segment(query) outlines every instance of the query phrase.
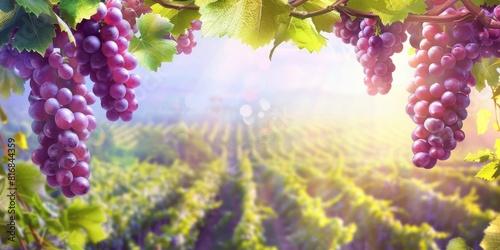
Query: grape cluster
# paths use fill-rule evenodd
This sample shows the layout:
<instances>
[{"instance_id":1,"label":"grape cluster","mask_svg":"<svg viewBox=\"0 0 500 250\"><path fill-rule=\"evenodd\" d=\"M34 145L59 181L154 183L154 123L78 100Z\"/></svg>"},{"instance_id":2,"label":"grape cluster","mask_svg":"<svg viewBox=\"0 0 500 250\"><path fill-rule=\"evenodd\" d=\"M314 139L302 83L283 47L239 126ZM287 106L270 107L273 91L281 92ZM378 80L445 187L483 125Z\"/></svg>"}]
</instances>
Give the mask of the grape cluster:
<instances>
[{"instance_id":1,"label":"grape cluster","mask_svg":"<svg viewBox=\"0 0 500 250\"><path fill-rule=\"evenodd\" d=\"M377 20L365 18L366 19L357 18L353 20L348 15L341 13L341 22L335 23L335 35L343 40L343 42L355 46L356 57L358 62L363 66L365 75L364 82L367 87L367 91L369 95L386 94L390 91L393 79L392 74L396 68L390 57L395 53L400 53L403 49L403 43L407 38L405 31L406 27L399 21L388 26L379 25L381 31L377 35Z\"/></svg>"},{"instance_id":2,"label":"grape cluster","mask_svg":"<svg viewBox=\"0 0 500 250\"><path fill-rule=\"evenodd\" d=\"M416 47L416 53L409 58L409 65L415 69L414 78L407 87L410 94L406 108L407 113L417 125L412 134L413 143L412 148L414 155L412 161L416 167L431 168L435 166L438 160L445 160L449 158L452 150L456 148L457 144L465 139L465 134L461 129L468 114L466 110L470 103L469 95L475 83L475 78L470 72L474 62L478 58L480 46L471 39L472 29L462 32L464 26L471 25L469 23L446 24L446 29L436 23L426 23L410 26L409 31L411 35L410 41L413 47ZM447 9L446 13L454 12Z\"/></svg>"},{"instance_id":3,"label":"grape cluster","mask_svg":"<svg viewBox=\"0 0 500 250\"><path fill-rule=\"evenodd\" d=\"M132 118L132 114L138 107L138 103L136 98L134 89L140 85L140 77L136 74L130 73L137 65L137 59L133 54L127 51L130 40L134 34L128 21L124 20L121 12L122 6L121 1L110 1L106 4L100 3L96 14L78 24L74 34L75 38L75 44L69 43L64 48L65 53L72 59L76 61L78 75L89 76L94 83L93 90L94 94L101 99L101 107L106 110L106 116L108 120L115 121L120 118L124 121L130 121Z\"/></svg>"},{"instance_id":4,"label":"grape cluster","mask_svg":"<svg viewBox=\"0 0 500 250\"><path fill-rule=\"evenodd\" d=\"M15 74L28 81L31 88L29 99L30 104L28 112L33 121L31 127L33 132L37 135L40 146L32 152L32 161L40 167L40 171L45 175L48 185L55 188L60 187L63 194L67 197L86 194L90 187L88 179L90 172L89 165L90 155L84 142L90 137L90 132L96 128L96 123L93 110L90 106L96 99L93 93L87 90L82 78L75 77L73 66L68 64L68 58L61 55L60 48L56 45L62 40L67 39L67 34L57 30L58 35L54 38L52 46L46 50L45 56L32 52L23 51L20 53L6 44L0 51L0 64L8 69L13 69Z\"/></svg>"},{"instance_id":5,"label":"grape cluster","mask_svg":"<svg viewBox=\"0 0 500 250\"><path fill-rule=\"evenodd\" d=\"M202 22L199 20L195 20L190 23L191 27L183 34L179 35L177 39L171 34L166 34L163 38L176 41L177 45L176 47L177 51L177 54L189 54L191 53L193 48L197 45L197 42L194 37L194 31L201 30Z\"/></svg>"}]
</instances>

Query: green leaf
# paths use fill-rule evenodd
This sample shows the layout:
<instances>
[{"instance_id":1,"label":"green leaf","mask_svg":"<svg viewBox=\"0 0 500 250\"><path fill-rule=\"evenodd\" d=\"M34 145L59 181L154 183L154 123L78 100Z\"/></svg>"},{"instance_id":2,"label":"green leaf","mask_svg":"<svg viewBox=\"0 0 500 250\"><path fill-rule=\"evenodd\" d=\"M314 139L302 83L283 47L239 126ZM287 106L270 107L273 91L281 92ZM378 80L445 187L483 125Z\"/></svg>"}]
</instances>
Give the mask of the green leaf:
<instances>
[{"instance_id":1,"label":"green leaf","mask_svg":"<svg viewBox=\"0 0 500 250\"><path fill-rule=\"evenodd\" d=\"M78 23L83 19L88 19L92 15L96 13L100 0L61 0L59 6L59 14L71 27L75 28Z\"/></svg>"},{"instance_id":2,"label":"green leaf","mask_svg":"<svg viewBox=\"0 0 500 250\"><path fill-rule=\"evenodd\" d=\"M426 11L427 5L425 4L425 0L407 0L403 1L399 0L373 0L369 1L363 0L350 0L347 5L348 7L363 11L372 12L375 14L379 15L383 24L388 24L393 23L399 21L403 21L407 17L409 13L420 14L424 13Z\"/></svg>"},{"instance_id":3,"label":"green leaf","mask_svg":"<svg viewBox=\"0 0 500 250\"><path fill-rule=\"evenodd\" d=\"M0 105L0 122L1 120L2 124L6 124L8 122L8 118L3 108Z\"/></svg>"},{"instance_id":4,"label":"green leaf","mask_svg":"<svg viewBox=\"0 0 500 250\"><path fill-rule=\"evenodd\" d=\"M55 26L53 25L54 21L52 17L43 13L37 17L32 13L27 13L21 8L16 14L13 21L6 25L0 32L0 46L8 43L14 29L19 27L19 31L14 36L12 43L12 47L21 51L25 49L28 51L35 51L41 54L43 54L48 46L52 43L52 38L55 37Z\"/></svg>"},{"instance_id":5,"label":"green leaf","mask_svg":"<svg viewBox=\"0 0 500 250\"><path fill-rule=\"evenodd\" d=\"M75 42L75 39L70 27L68 25L64 20L62 20L60 16L55 13L53 13L53 17L57 20L57 24L59 25L60 29L68 34L68 37L71 42Z\"/></svg>"},{"instance_id":6,"label":"green leaf","mask_svg":"<svg viewBox=\"0 0 500 250\"><path fill-rule=\"evenodd\" d=\"M42 13L49 15L53 12L50 5L45 1L43 0L17 0L17 3L21 6L28 12L32 13L38 16Z\"/></svg>"},{"instance_id":7,"label":"green leaf","mask_svg":"<svg viewBox=\"0 0 500 250\"><path fill-rule=\"evenodd\" d=\"M488 129L488 126L490 122L491 112L485 109L481 109L477 114L477 131L478 135L484 134Z\"/></svg>"},{"instance_id":8,"label":"green leaf","mask_svg":"<svg viewBox=\"0 0 500 250\"><path fill-rule=\"evenodd\" d=\"M458 237L449 241L447 245L446 250L474 250L470 247L469 247L464 239L460 237Z\"/></svg>"},{"instance_id":9,"label":"green leaf","mask_svg":"<svg viewBox=\"0 0 500 250\"><path fill-rule=\"evenodd\" d=\"M479 151L479 152L474 154L469 152L465 159L465 161L470 162L485 162L489 160L492 156L492 152L488 149L487 149L483 151Z\"/></svg>"},{"instance_id":10,"label":"green leaf","mask_svg":"<svg viewBox=\"0 0 500 250\"><path fill-rule=\"evenodd\" d=\"M8 192L7 185L8 187L7 179L5 176L1 176L0 174L0 211L2 212L6 212L9 205L8 205L10 201L9 198L11 198L6 195L10 194Z\"/></svg>"},{"instance_id":11,"label":"green leaf","mask_svg":"<svg viewBox=\"0 0 500 250\"><path fill-rule=\"evenodd\" d=\"M218 1L219 0L195 0L195 5L201 6L200 7L200 8L205 6L211 3Z\"/></svg>"},{"instance_id":12,"label":"green leaf","mask_svg":"<svg viewBox=\"0 0 500 250\"><path fill-rule=\"evenodd\" d=\"M191 27L190 22L194 20L199 20L200 16L199 12L194 10L179 10L181 11L175 9L165 8L159 4L156 4L150 7L153 11L153 14L159 14L164 17L169 19L174 26L171 32L175 37L179 37L177 36L185 33L187 29Z\"/></svg>"},{"instance_id":13,"label":"green leaf","mask_svg":"<svg viewBox=\"0 0 500 250\"><path fill-rule=\"evenodd\" d=\"M106 220L104 213L101 209L99 205L90 205L86 204L79 200L76 200L66 209L68 222L70 230L77 230L83 228L86 232L91 241L94 243L101 241L107 238L106 234L101 226Z\"/></svg>"},{"instance_id":14,"label":"green leaf","mask_svg":"<svg viewBox=\"0 0 500 250\"><path fill-rule=\"evenodd\" d=\"M491 181L497 178L500 174L500 172L498 166L499 162L497 161L493 161L484 166L475 176L476 177L484 179L488 181Z\"/></svg>"},{"instance_id":15,"label":"green leaf","mask_svg":"<svg viewBox=\"0 0 500 250\"><path fill-rule=\"evenodd\" d=\"M45 180L44 176L40 173L39 168L31 164L20 162L16 164L16 181L15 183L17 187L17 191L20 196L28 203L33 197L33 196L37 194L37 190L45 187Z\"/></svg>"},{"instance_id":16,"label":"green leaf","mask_svg":"<svg viewBox=\"0 0 500 250\"><path fill-rule=\"evenodd\" d=\"M85 239L85 235L84 235L78 230L73 230L69 235L67 239L67 243L69 247L73 250L84 250L85 243L86 243Z\"/></svg>"},{"instance_id":17,"label":"green leaf","mask_svg":"<svg viewBox=\"0 0 500 250\"><path fill-rule=\"evenodd\" d=\"M497 217L496 219L492 221L488 227L484 230L485 235L480 245L482 248L487 250L490 249L498 249L498 246L500 246L500 217Z\"/></svg>"},{"instance_id":18,"label":"green leaf","mask_svg":"<svg viewBox=\"0 0 500 250\"><path fill-rule=\"evenodd\" d=\"M0 1L0 20L3 20L2 19L1 15L5 14L6 13L10 12L15 9L15 4L14 0L2 0L4 1ZM0 24L0 29L1 27L1 25ZM0 22L1 23L1 21Z\"/></svg>"},{"instance_id":19,"label":"green leaf","mask_svg":"<svg viewBox=\"0 0 500 250\"><path fill-rule=\"evenodd\" d=\"M287 40L287 32L290 25L291 20L291 16L289 16L285 22L280 22L275 36L274 45L270 52L269 56L269 60L273 59L272 58L272 56L276 48L283 42Z\"/></svg>"},{"instance_id":20,"label":"green leaf","mask_svg":"<svg viewBox=\"0 0 500 250\"><path fill-rule=\"evenodd\" d=\"M494 145L495 151L496 149L495 154L498 159L500 159L500 139L496 139L496 140Z\"/></svg>"},{"instance_id":21,"label":"green leaf","mask_svg":"<svg viewBox=\"0 0 500 250\"><path fill-rule=\"evenodd\" d=\"M292 17L290 25L288 29L289 39L300 49L306 48L309 52L316 51L320 51L323 46L327 45L326 39L315 30L314 25L311 20L307 19L302 20L297 18Z\"/></svg>"},{"instance_id":22,"label":"green leaf","mask_svg":"<svg viewBox=\"0 0 500 250\"><path fill-rule=\"evenodd\" d=\"M14 136L14 139L16 143L16 146L23 150L28 150L28 145L27 141L26 136L25 134L21 132L17 132Z\"/></svg>"},{"instance_id":23,"label":"green leaf","mask_svg":"<svg viewBox=\"0 0 500 250\"><path fill-rule=\"evenodd\" d=\"M311 18L313 22L317 32L323 31L331 33L333 30L334 23L341 20L339 12L333 11L321 15L315 16ZM309 12L317 10L326 8L328 6L333 2L325 0L309 0L296 8L296 10L301 11L307 11Z\"/></svg>"},{"instance_id":24,"label":"green leaf","mask_svg":"<svg viewBox=\"0 0 500 250\"><path fill-rule=\"evenodd\" d=\"M19 95L23 95L24 91L24 80L18 77L13 71L0 67L0 97L7 99L10 97L11 93ZM4 122L3 118L1 122Z\"/></svg>"},{"instance_id":25,"label":"green leaf","mask_svg":"<svg viewBox=\"0 0 500 250\"><path fill-rule=\"evenodd\" d=\"M200 9L201 19L203 23L203 36L216 36L221 37L226 35L230 38L236 38L241 39L242 43L250 45L254 49L268 44L274 37L279 25L278 21L289 14L289 8L288 4L281 0L219 0L219 1L211 3Z\"/></svg>"},{"instance_id":26,"label":"green leaf","mask_svg":"<svg viewBox=\"0 0 500 250\"><path fill-rule=\"evenodd\" d=\"M130 43L129 51L133 53L137 58L140 65L149 70L156 71L162 62L168 62L172 61L173 57L177 52L175 42L170 40L164 39L161 37L167 34L172 30L173 26L167 19L162 17L158 14L146 14L137 19L137 26L140 33L140 38L133 37Z\"/></svg>"},{"instance_id":27,"label":"green leaf","mask_svg":"<svg viewBox=\"0 0 500 250\"><path fill-rule=\"evenodd\" d=\"M484 58L478 63L476 62L470 72L475 76L476 80L476 89L481 92L486 86L486 84L493 87L497 86L499 79L499 73L497 72L497 68L500 67L500 59L492 57L490 58Z\"/></svg>"}]
</instances>

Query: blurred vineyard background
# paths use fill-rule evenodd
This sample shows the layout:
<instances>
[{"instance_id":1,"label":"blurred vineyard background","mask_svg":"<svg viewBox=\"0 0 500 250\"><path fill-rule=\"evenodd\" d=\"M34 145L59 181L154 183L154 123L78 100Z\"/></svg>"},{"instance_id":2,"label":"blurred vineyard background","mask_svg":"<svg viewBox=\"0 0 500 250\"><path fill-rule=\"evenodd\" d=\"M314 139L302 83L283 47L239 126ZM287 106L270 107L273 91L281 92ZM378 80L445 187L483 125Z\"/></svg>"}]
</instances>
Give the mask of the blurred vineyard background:
<instances>
[{"instance_id":1,"label":"blurred vineyard background","mask_svg":"<svg viewBox=\"0 0 500 250\"><path fill-rule=\"evenodd\" d=\"M493 146L495 134L491 132L481 137L474 136L476 127L474 119L465 125L468 138L453 153L451 159L430 170L417 169L411 165L411 128L404 117L386 115L375 118L356 112L341 116L302 115L271 107L268 101L262 100L233 109L221 109L218 98L212 98L212 105L205 115L196 119L181 119L163 122L139 121L132 123L103 123L93 134L88 146L92 153L91 192L82 198L66 199L42 182L43 190L37 190L40 200L55 203L62 212L78 202L96 205L104 211L106 222L102 225L108 237L104 241L84 243L86 249L281 249L289 250L311 249L444 249L451 238L462 237L477 250L484 230L500 210L500 189L497 182L488 182L474 177L481 166L463 161L465 154ZM3 126L3 134L28 126L22 122L15 125ZM36 137L32 135L28 137L29 145L36 145ZM57 247L58 238L51 238L52 246ZM30 152L21 152L20 158L27 158Z\"/></svg>"}]
</instances>

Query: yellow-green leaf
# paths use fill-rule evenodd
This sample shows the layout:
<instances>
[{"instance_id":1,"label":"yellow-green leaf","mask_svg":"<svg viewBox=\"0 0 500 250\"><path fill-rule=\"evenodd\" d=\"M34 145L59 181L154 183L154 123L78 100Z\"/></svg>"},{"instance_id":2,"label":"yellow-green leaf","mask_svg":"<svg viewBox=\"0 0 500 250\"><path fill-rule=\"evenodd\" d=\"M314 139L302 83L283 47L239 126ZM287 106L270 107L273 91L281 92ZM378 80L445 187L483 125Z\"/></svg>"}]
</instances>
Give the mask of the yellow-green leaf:
<instances>
[{"instance_id":1,"label":"yellow-green leaf","mask_svg":"<svg viewBox=\"0 0 500 250\"><path fill-rule=\"evenodd\" d=\"M491 181L495 179L499 176L500 172L498 167L498 163L497 161L493 161L484 166L475 176L476 177L484 179L488 181Z\"/></svg>"},{"instance_id":2,"label":"yellow-green leaf","mask_svg":"<svg viewBox=\"0 0 500 250\"><path fill-rule=\"evenodd\" d=\"M496 139L494 146L495 150L495 154L498 159L500 159L500 139Z\"/></svg>"},{"instance_id":3,"label":"yellow-green leaf","mask_svg":"<svg viewBox=\"0 0 500 250\"><path fill-rule=\"evenodd\" d=\"M481 109L477 114L477 131L478 135L484 134L487 130L490 122L491 114L492 116L491 112L485 109Z\"/></svg>"},{"instance_id":4,"label":"yellow-green leaf","mask_svg":"<svg viewBox=\"0 0 500 250\"><path fill-rule=\"evenodd\" d=\"M489 226L485 229L484 233L485 235L483 239L480 244L481 247L486 250L493 249L498 249L498 246L500 246L500 216L491 222Z\"/></svg>"},{"instance_id":5,"label":"yellow-green leaf","mask_svg":"<svg viewBox=\"0 0 500 250\"><path fill-rule=\"evenodd\" d=\"M480 150L478 153L472 154L474 153L468 153L468 154L465 159L465 161L470 162L485 162L489 160L492 156L492 152L488 149L487 149L483 151Z\"/></svg>"},{"instance_id":6,"label":"yellow-green leaf","mask_svg":"<svg viewBox=\"0 0 500 250\"><path fill-rule=\"evenodd\" d=\"M368 1L366 0L350 0L347 6L355 9L363 11L372 12L380 17L383 24L388 24L403 20L407 17L409 13L420 14L425 13L427 6L424 0L372 0Z\"/></svg>"},{"instance_id":7,"label":"yellow-green leaf","mask_svg":"<svg viewBox=\"0 0 500 250\"><path fill-rule=\"evenodd\" d=\"M203 36L214 36L221 37L226 35L231 38L238 38L245 44L249 45L255 49L270 43L274 37L279 25L277 21L289 15L289 6L285 1L281 0L221 0L211 3L200 9L201 19L203 23Z\"/></svg>"},{"instance_id":8,"label":"yellow-green leaf","mask_svg":"<svg viewBox=\"0 0 500 250\"><path fill-rule=\"evenodd\" d=\"M463 238L458 237L449 241L447 245L446 250L472 250L472 248L468 246L466 242Z\"/></svg>"},{"instance_id":9,"label":"yellow-green leaf","mask_svg":"<svg viewBox=\"0 0 500 250\"><path fill-rule=\"evenodd\" d=\"M18 95L22 95L24 92L24 80L20 78L11 70L6 69L2 67L0 67L0 97L7 99L11 96L11 92Z\"/></svg>"},{"instance_id":10,"label":"yellow-green leaf","mask_svg":"<svg viewBox=\"0 0 500 250\"><path fill-rule=\"evenodd\" d=\"M81 230L73 230L69 235L67 239L67 243L69 247L70 246L72 250L84 250L85 242L86 244L85 236L79 231Z\"/></svg>"},{"instance_id":11,"label":"yellow-green leaf","mask_svg":"<svg viewBox=\"0 0 500 250\"><path fill-rule=\"evenodd\" d=\"M60 29L68 34L68 37L71 42L75 42L75 39L70 27L68 25L65 21L61 19L61 17L55 13L53 13L53 15L57 21L58 25L59 25Z\"/></svg>"},{"instance_id":12,"label":"yellow-green leaf","mask_svg":"<svg viewBox=\"0 0 500 250\"><path fill-rule=\"evenodd\" d=\"M473 67L470 72L475 76L476 80L476 84L475 88L479 91L481 91L488 85L494 87L498 85L499 79L499 73L497 72L497 68L500 67L500 59L493 57L489 58L484 58L479 62L474 63Z\"/></svg>"},{"instance_id":13,"label":"yellow-green leaf","mask_svg":"<svg viewBox=\"0 0 500 250\"><path fill-rule=\"evenodd\" d=\"M25 134L21 132L17 132L14 136L14 137L16 144L17 147L23 150L28 150L28 145L27 141L26 136Z\"/></svg>"},{"instance_id":14,"label":"yellow-green leaf","mask_svg":"<svg viewBox=\"0 0 500 250\"><path fill-rule=\"evenodd\" d=\"M162 38L164 35L169 34L173 27L169 20L157 14L146 14L137 19L137 26L141 36L138 38L134 36L131 41L129 49L137 58L140 65L149 70L156 71L160 66L162 62L167 62L172 61L174 54L176 54L176 44L174 41Z\"/></svg>"},{"instance_id":15,"label":"yellow-green leaf","mask_svg":"<svg viewBox=\"0 0 500 250\"><path fill-rule=\"evenodd\" d=\"M101 224L105 222L106 218L101 208L97 205L90 205L86 204L79 200L77 200L70 204L66 211L70 230L78 230L82 228L86 231L87 235L93 243L106 239L107 236L102 227Z\"/></svg>"},{"instance_id":16,"label":"yellow-green leaf","mask_svg":"<svg viewBox=\"0 0 500 250\"><path fill-rule=\"evenodd\" d=\"M3 124L6 124L8 122L8 118L5 112L1 106L0 107L0 119Z\"/></svg>"},{"instance_id":17,"label":"yellow-green leaf","mask_svg":"<svg viewBox=\"0 0 500 250\"><path fill-rule=\"evenodd\" d=\"M300 49L306 48L309 52L316 51L320 51L323 46L327 45L327 42L325 38L317 32L311 20L307 19L302 20L297 18L292 18L290 25L288 29L288 35L291 41Z\"/></svg>"},{"instance_id":18,"label":"yellow-green leaf","mask_svg":"<svg viewBox=\"0 0 500 250\"><path fill-rule=\"evenodd\" d=\"M91 15L95 14L100 0L61 0L58 6L60 15L71 27L75 28L78 23L83 19L88 19Z\"/></svg>"}]
</instances>

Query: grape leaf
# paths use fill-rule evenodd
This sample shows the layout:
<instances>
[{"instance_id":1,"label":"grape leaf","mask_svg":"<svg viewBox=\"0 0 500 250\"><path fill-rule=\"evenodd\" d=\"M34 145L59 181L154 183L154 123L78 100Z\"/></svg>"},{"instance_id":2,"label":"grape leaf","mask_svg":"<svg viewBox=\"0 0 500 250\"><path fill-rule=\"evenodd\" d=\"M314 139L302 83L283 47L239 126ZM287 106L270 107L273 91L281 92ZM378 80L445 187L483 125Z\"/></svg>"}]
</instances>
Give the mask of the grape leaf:
<instances>
[{"instance_id":1,"label":"grape leaf","mask_svg":"<svg viewBox=\"0 0 500 250\"><path fill-rule=\"evenodd\" d=\"M497 139L495 142L494 146L495 150L495 154L498 159L500 159L500 139Z\"/></svg>"},{"instance_id":2,"label":"grape leaf","mask_svg":"<svg viewBox=\"0 0 500 250\"><path fill-rule=\"evenodd\" d=\"M470 72L475 76L476 80L476 86L475 86L478 91L482 91L486 87L486 83L491 86L494 87L498 84L499 80L499 73L497 72L497 68L500 67L500 59L492 57L490 58L483 58L480 63L474 63L473 67Z\"/></svg>"},{"instance_id":3,"label":"grape leaf","mask_svg":"<svg viewBox=\"0 0 500 250\"><path fill-rule=\"evenodd\" d=\"M195 4L201 7L203 7L209 4L218 1L216 0L195 0Z\"/></svg>"},{"instance_id":4,"label":"grape leaf","mask_svg":"<svg viewBox=\"0 0 500 250\"><path fill-rule=\"evenodd\" d=\"M403 20L407 17L409 13L420 14L424 13L426 11L427 5L425 4L425 0L407 0L403 1L399 0L373 0L369 1L363 0L350 0L347 5L347 6L358 10L370 12L379 15L383 24L388 24Z\"/></svg>"},{"instance_id":5,"label":"grape leaf","mask_svg":"<svg viewBox=\"0 0 500 250\"><path fill-rule=\"evenodd\" d=\"M484 179L488 181L491 181L497 178L500 174L500 172L498 166L499 162L497 161L493 161L484 166L475 176L476 177Z\"/></svg>"},{"instance_id":6,"label":"grape leaf","mask_svg":"<svg viewBox=\"0 0 500 250\"><path fill-rule=\"evenodd\" d=\"M496 219L491 222L489 226L485 229L484 233L485 235L483 239L480 244L480 246L484 249L498 249L498 246L500 246L500 217L497 217Z\"/></svg>"},{"instance_id":7,"label":"grape leaf","mask_svg":"<svg viewBox=\"0 0 500 250\"><path fill-rule=\"evenodd\" d=\"M70 246L72 250L81 250L85 249L81 246L85 246L85 235L83 235L80 231L76 230L73 230L69 235L67 239L68 246Z\"/></svg>"},{"instance_id":8,"label":"grape leaf","mask_svg":"<svg viewBox=\"0 0 500 250\"><path fill-rule=\"evenodd\" d=\"M288 34L293 43L297 45L301 49L306 48L309 52L322 50L320 49L327 44L326 39L315 30L314 25L310 20L306 19L302 20L297 18L292 18L290 25Z\"/></svg>"},{"instance_id":9,"label":"grape leaf","mask_svg":"<svg viewBox=\"0 0 500 250\"><path fill-rule=\"evenodd\" d=\"M21 132L17 132L14 136L14 141L15 139L16 145L17 147L23 150L28 150L28 145L27 141L26 136L25 134Z\"/></svg>"},{"instance_id":10,"label":"grape leaf","mask_svg":"<svg viewBox=\"0 0 500 250\"><path fill-rule=\"evenodd\" d=\"M474 153L468 153L464 160L468 162L485 162L489 160L492 156L492 152L488 149L487 149L483 151L480 150L478 153L472 154Z\"/></svg>"},{"instance_id":11,"label":"grape leaf","mask_svg":"<svg viewBox=\"0 0 500 250\"><path fill-rule=\"evenodd\" d=\"M326 39L316 31L313 24L311 20L307 19L301 20L301 19L289 16L287 22L281 24L276 35L274 45L271 51L269 57L271 59L275 49L280 44L285 41L292 41L297 47L301 49L306 48L309 52L322 50L320 49L327 44Z\"/></svg>"},{"instance_id":12,"label":"grape leaf","mask_svg":"<svg viewBox=\"0 0 500 250\"><path fill-rule=\"evenodd\" d=\"M78 23L83 19L88 19L92 15L96 13L98 8L99 0L61 0L59 6L59 14L71 27L75 28Z\"/></svg>"},{"instance_id":13,"label":"grape leaf","mask_svg":"<svg viewBox=\"0 0 500 250\"><path fill-rule=\"evenodd\" d=\"M162 38L163 35L169 34L173 27L173 26L167 19L162 17L158 14L146 14L137 19L137 26L141 36L138 38L134 36L130 43L129 51L133 53L137 58L140 65L151 71L156 71L162 62L172 61L173 55L177 53L176 46L176 42Z\"/></svg>"},{"instance_id":14,"label":"grape leaf","mask_svg":"<svg viewBox=\"0 0 500 250\"><path fill-rule=\"evenodd\" d=\"M0 67L0 97L7 99L11 96L11 92L18 95L23 95L24 91L24 80L15 75L13 71Z\"/></svg>"},{"instance_id":15,"label":"grape leaf","mask_svg":"<svg viewBox=\"0 0 500 250\"><path fill-rule=\"evenodd\" d=\"M30 12L38 16L42 13L49 15L53 12L50 5L45 1L43 0L17 0L17 3L21 6L28 12Z\"/></svg>"},{"instance_id":16,"label":"grape leaf","mask_svg":"<svg viewBox=\"0 0 500 250\"><path fill-rule=\"evenodd\" d=\"M458 238L451 239L448 243L446 249L447 250L474 250L470 247L469 247L464 239L460 237L456 237Z\"/></svg>"},{"instance_id":17,"label":"grape leaf","mask_svg":"<svg viewBox=\"0 0 500 250\"><path fill-rule=\"evenodd\" d=\"M248 44L255 49L269 43L274 37L279 25L278 20L289 14L289 6L281 0L222 0L211 3L200 9L201 19L203 23L203 36L216 36L221 37L226 35L230 38L239 38L244 44Z\"/></svg>"},{"instance_id":18,"label":"grape leaf","mask_svg":"<svg viewBox=\"0 0 500 250\"><path fill-rule=\"evenodd\" d=\"M43 54L48 46L52 43L52 38L55 37L55 26L53 25L54 21L52 17L46 14L42 13L37 17L32 13L27 13L21 8L16 14L14 20L5 26L0 32L0 46L8 43L14 29L19 27L19 29L15 34L12 43L13 48L17 48L20 52L25 49L28 51L35 51L41 54Z\"/></svg>"},{"instance_id":19,"label":"grape leaf","mask_svg":"<svg viewBox=\"0 0 500 250\"><path fill-rule=\"evenodd\" d=\"M77 200L72 203L69 206L65 211L67 217L68 225L70 230L78 230L82 227L86 232L91 241L94 243L98 242L107 238L106 234L101 226L106 220L104 213L98 205L89 205L82 202Z\"/></svg>"},{"instance_id":20,"label":"grape leaf","mask_svg":"<svg viewBox=\"0 0 500 250\"><path fill-rule=\"evenodd\" d=\"M488 129L488 126L490 122L491 112L485 109L481 109L477 114L477 131L478 135L484 134Z\"/></svg>"},{"instance_id":21,"label":"grape leaf","mask_svg":"<svg viewBox=\"0 0 500 250\"><path fill-rule=\"evenodd\" d=\"M2 0L4 1L0 1L0 9L0 15L10 12L15 8L14 0ZM1 13L1 12L5 12L3 13ZM1 17L0 19L1 21Z\"/></svg>"},{"instance_id":22,"label":"grape leaf","mask_svg":"<svg viewBox=\"0 0 500 250\"><path fill-rule=\"evenodd\" d=\"M68 35L68 37L71 42L75 42L75 39L70 27L68 25L65 21L61 19L61 17L55 13L53 13L53 17L56 19L59 26L61 30L62 31L67 33Z\"/></svg>"},{"instance_id":23,"label":"grape leaf","mask_svg":"<svg viewBox=\"0 0 500 250\"><path fill-rule=\"evenodd\" d=\"M332 11L321 15L315 16L311 18L317 31L318 32L323 31L331 33L333 30L334 23L341 20L339 12ZM295 9L300 12L301 10L310 12L313 11L326 8L327 6L331 4L331 1L321 0L310 0L300 5Z\"/></svg>"},{"instance_id":24,"label":"grape leaf","mask_svg":"<svg viewBox=\"0 0 500 250\"><path fill-rule=\"evenodd\" d=\"M154 14L159 14L164 17L168 18L174 26L171 32L176 38L179 35L185 33L187 29L191 27L190 22L194 20L198 20L200 17L199 11L189 10L180 10L165 8L159 4L156 4L150 7L152 8Z\"/></svg>"},{"instance_id":25,"label":"grape leaf","mask_svg":"<svg viewBox=\"0 0 500 250\"><path fill-rule=\"evenodd\" d=\"M18 194L27 202L30 202L33 196L37 194L37 190L42 189L45 185L45 178L40 172L38 168L31 164L23 163L16 163L16 185Z\"/></svg>"}]
</instances>

